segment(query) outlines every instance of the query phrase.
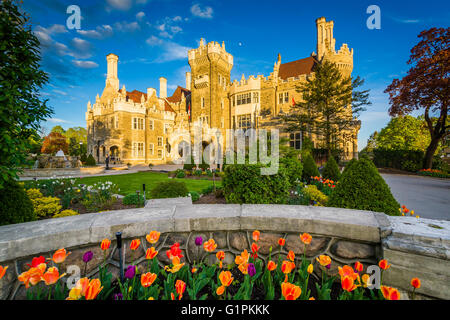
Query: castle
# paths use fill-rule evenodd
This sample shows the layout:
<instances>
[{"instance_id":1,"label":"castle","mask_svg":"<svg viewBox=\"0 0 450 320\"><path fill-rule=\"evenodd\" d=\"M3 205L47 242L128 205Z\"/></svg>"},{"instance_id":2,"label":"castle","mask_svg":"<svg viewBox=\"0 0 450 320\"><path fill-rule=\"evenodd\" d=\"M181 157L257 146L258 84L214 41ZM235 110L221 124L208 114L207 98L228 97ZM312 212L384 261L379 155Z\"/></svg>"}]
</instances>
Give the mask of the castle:
<instances>
[{"instance_id":1,"label":"castle","mask_svg":"<svg viewBox=\"0 0 450 320\"><path fill-rule=\"evenodd\" d=\"M127 91L124 84L120 89L117 69L118 57L114 54L107 55L107 74L105 87L100 97L97 93L95 103L88 102L86 116L88 139L88 153L92 154L100 164L109 155L112 162L164 164L173 160L172 145L180 143L180 139L190 139L194 130L201 130L204 140L202 144L216 143L213 132L219 130L224 137L226 129L279 128L281 135L289 139L290 146L299 149L301 145L301 132L283 132L283 121L279 118L280 113L290 113L293 101L301 101L301 95L295 88L313 74L315 65L321 61L328 60L336 63L343 75L350 76L353 69L353 51L345 44L336 52L333 31L334 23L323 18L316 19L317 37L317 53L313 52L310 57L282 64L280 53L269 76L258 75L231 81L230 75L233 64L233 56L226 51L224 43L210 42L206 44L202 38L199 47L188 51L188 61L191 71L186 73L186 82L185 87L178 86L171 97L167 97L167 80L163 77L159 78L160 84L159 93L153 88L148 88L146 93L135 90ZM340 147L344 152L344 161L357 156L357 137L360 126L359 121L355 121L355 125L342 133L342 141ZM315 147L319 147L319 137L309 134ZM181 131L189 133L182 138Z\"/></svg>"}]
</instances>

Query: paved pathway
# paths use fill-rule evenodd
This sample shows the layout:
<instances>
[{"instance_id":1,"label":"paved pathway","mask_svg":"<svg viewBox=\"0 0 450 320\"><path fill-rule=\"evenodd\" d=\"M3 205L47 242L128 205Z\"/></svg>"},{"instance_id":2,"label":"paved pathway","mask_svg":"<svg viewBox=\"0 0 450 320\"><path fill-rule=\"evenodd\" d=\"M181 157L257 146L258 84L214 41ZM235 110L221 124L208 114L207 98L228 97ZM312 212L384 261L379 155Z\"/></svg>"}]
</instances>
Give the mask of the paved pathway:
<instances>
[{"instance_id":1,"label":"paved pathway","mask_svg":"<svg viewBox=\"0 0 450 320\"><path fill-rule=\"evenodd\" d=\"M414 210L416 215L425 218L450 220L450 179L443 179L410 175L392 174L381 174L391 189L393 195L400 205L405 205L409 210Z\"/></svg>"}]
</instances>

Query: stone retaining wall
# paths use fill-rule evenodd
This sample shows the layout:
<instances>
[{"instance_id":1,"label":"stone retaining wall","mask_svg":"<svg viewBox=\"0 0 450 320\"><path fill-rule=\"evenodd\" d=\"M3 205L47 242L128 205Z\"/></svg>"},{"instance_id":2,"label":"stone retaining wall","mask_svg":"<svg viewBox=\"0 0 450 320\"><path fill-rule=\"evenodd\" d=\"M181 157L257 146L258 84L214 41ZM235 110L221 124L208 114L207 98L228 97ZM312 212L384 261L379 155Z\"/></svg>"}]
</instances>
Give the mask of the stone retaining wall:
<instances>
[{"instance_id":1,"label":"stone retaining wall","mask_svg":"<svg viewBox=\"0 0 450 320\"><path fill-rule=\"evenodd\" d=\"M162 233L156 248L159 252L158 256L161 266L169 262L164 252L175 242L179 242L184 255L183 262L192 263L203 258L216 263L215 253L207 254L193 242L196 236L202 236L204 241L213 237L218 245L217 250L223 250L227 253L225 263L232 263L236 254L250 248L252 231L256 229L261 231L260 256L266 261L271 245L273 258L292 249L299 258L305 249L299 238L299 233L308 232L314 238L306 250L307 257L314 258L321 254L328 254L333 261L329 274L336 274L338 266L359 261L366 267L385 257L392 266L385 274L384 283L403 290L402 296L406 298L411 278L420 277L423 286L416 292L426 298L450 299L450 222L404 217L389 217L381 213L334 208L275 205L200 205L179 204L165 205L160 203L146 208L104 212L4 226L0 226L0 265L9 266L7 273L0 283L0 299L21 299L25 297L24 287L17 280L17 276L25 270L32 257L42 255L49 259L54 251L63 247L72 252L60 268L63 273L67 266L75 264L84 272L83 253L89 250L93 251L94 257L87 267L88 277L95 275L104 257L99 245L103 238L115 239L115 233L121 230L124 240L125 260L127 264L135 262L142 271L146 266L145 251L149 246L144 236L154 229ZM108 268L118 276L118 254L113 240L107 258ZM136 252L129 249L130 240L140 238L142 245ZM286 246L281 250L277 243L280 236L286 239Z\"/></svg>"},{"instance_id":2,"label":"stone retaining wall","mask_svg":"<svg viewBox=\"0 0 450 320\"><path fill-rule=\"evenodd\" d=\"M54 168L32 169L24 169L22 173L19 174L20 177L51 177L55 176L57 177L70 176L74 176L103 173L105 171L105 167L101 166L96 167L92 167L70 168Z\"/></svg>"}]
</instances>

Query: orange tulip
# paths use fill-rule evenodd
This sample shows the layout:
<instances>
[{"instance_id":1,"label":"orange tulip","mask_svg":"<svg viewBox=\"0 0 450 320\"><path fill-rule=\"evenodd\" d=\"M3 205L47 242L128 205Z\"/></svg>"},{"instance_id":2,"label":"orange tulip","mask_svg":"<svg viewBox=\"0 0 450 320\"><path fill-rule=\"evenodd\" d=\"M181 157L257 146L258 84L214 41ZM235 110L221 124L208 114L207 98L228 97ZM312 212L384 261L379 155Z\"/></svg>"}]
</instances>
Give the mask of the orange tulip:
<instances>
[{"instance_id":1,"label":"orange tulip","mask_svg":"<svg viewBox=\"0 0 450 320\"><path fill-rule=\"evenodd\" d=\"M173 267L171 268L168 266L165 267L165 270L171 272L171 273L175 273L179 271L185 264L186 263L180 263L180 258L177 256L175 256L172 261L173 265Z\"/></svg>"},{"instance_id":2,"label":"orange tulip","mask_svg":"<svg viewBox=\"0 0 450 320\"><path fill-rule=\"evenodd\" d=\"M222 286L223 286L227 287L231 285L234 279L230 271L222 271L219 275L219 279L221 282Z\"/></svg>"},{"instance_id":3,"label":"orange tulip","mask_svg":"<svg viewBox=\"0 0 450 320\"><path fill-rule=\"evenodd\" d=\"M101 283L99 279L94 279L90 281L89 284L86 289L85 298L87 300L92 300L96 298L103 288L102 286L101 288Z\"/></svg>"},{"instance_id":4,"label":"orange tulip","mask_svg":"<svg viewBox=\"0 0 450 320\"><path fill-rule=\"evenodd\" d=\"M310 297L310 298L308 299L312 301L316 299L314 297Z\"/></svg>"},{"instance_id":5,"label":"orange tulip","mask_svg":"<svg viewBox=\"0 0 450 320\"><path fill-rule=\"evenodd\" d=\"M1 279L3 278L5 274L7 269L8 269L8 266L4 267L0 265L0 279Z\"/></svg>"},{"instance_id":6,"label":"orange tulip","mask_svg":"<svg viewBox=\"0 0 450 320\"><path fill-rule=\"evenodd\" d=\"M251 249L253 254L251 255L255 258L257 257L257 253L260 248L261 247L256 244L256 243L252 243Z\"/></svg>"},{"instance_id":7,"label":"orange tulip","mask_svg":"<svg viewBox=\"0 0 450 320\"><path fill-rule=\"evenodd\" d=\"M171 294L171 300L175 300L175 296L173 292Z\"/></svg>"},{"instance_id":8,"label":"orange tulip","mask_svg":"<svg viewBox=\"0 0 450 320\"><path fill-rule=\"evenodd\" d=\"M193 273L196 273L198 269L194 267L191 269L192 274Z\"/></svg>"},{"instance_id":9,"label":"orange tulip","mask_svg":"<svg viewBox=\"0 0 450 320\"><path fill-rule=\"evenodd\" d=\"M157 276L156 274L152 273L148 272L150 273L145 273L141 275L141 283L142 287L146 288L152 285L155 280L156 280Z\"/></svg>"},{"instance_id":10,"label":"orange tulip","mask_svg":"<svg viewBox=\"0 0 450 320\"><path fill-rule=\"evenodd\" d=\"M55 267L51 267L42 275L42 279L43 279L46 285L51 285L55 283L62 277L66 274L65 273L60 276L59 273L58 269Z\"/></svg>"},{"instance_id":11,"label":"orange tulip","mask_svg":"<svg viewBox=\"0 0 450 320\"><path fill-rule=\"evenodd\" d=\"M283 297L287 300L296 300L301 294L301 289L300 287L295 285L288 282L285 282L281 284L282 293Z\"/></svg>"},{"instance_id":12,"label":"orange tulip","mask_svg":"<svg viewBox=\"0 0 450 320\"><path fill-rule=\"evenodd\" d=\"M135 239L131 241L130 245L130 249L132 250L136 250L140 245L140 241L139 239Z\"/></svg>"},{"instance_id":13,"label":"orange tulip","mask_svg":"<svg viewBox=\"0 0 450 320\"><path fill-rule=\"evenodd\" d=\"M160 232L155 231L151 231L146 237L146 239L149 243L154 244L159 240L160 236Z\"/></svg>"},{"instance_id":14,"label":"orange tulip","mask_svg":"<svg viewBox=\"0 0 450 320\"><path fill-rule=\"evenodd\" d=\"M414 278L411 280L411 284L415 289L419 289L421 285L420 279L416 278Z\"/></svg>"},{"instance_id":15,"label":"orange tulip","mask_svg":"<svg viewBox=\"0 0 450 320\"><path fill-rule=\"evenodd\" d=\"M354 279L350 276L345 276L341 278L341 285L343 290L350 292L357 288L357 287L354 283Z\"/></svg>"},{"instance_id":16,"label":"orange tulip","mask_svg":"<svg viewBox=\"0 0 450 320\"><path fill-rule=\"evenodd\" d=\"M390 264L388 264L387 260L384 259L379 262L379 267L384 270L387 270L390 266Z\"/></svg>"},{"instance_id":17,"label":"orange tulip","mask_svg":"<svg viewBox=\"0 0 450 320\"><path fill-rule=\"evenodd\" d=\"M283 238L279 238L278 243L280 246L284 246L285 244L285 239Z\"/></svg>"},{"instance_id":18,"label":"orange tulip","mask_svg":"<svg viewBox=\"0 0 450 320\"><path fill-rule=\"evenodd\" d=\"M216 294L220 296L221 295L225 292L225 287L223 286L219 286L216 290Z\"/></svg>"},{"instance_id":19,"label":"orange tulip","mask_svg":"<svg viewBox=\"0 0 450 320\"><path fill-rule=\"evenodd\" d=\"M399 300L400 298L400 294L398 290L394 288L385 286L381 286L381 290L383 295L385 299L390 300Z\"/></svg>"},{"instance_id":20,"label":"orange tulip","mask_svg":"<svg viewBox=\"0 0 450 320\"><path fill-rule=\"evenodd\" d=\"M239 265L248 262L249 256L249 255L247 251L248 250L244 250L241 254L242 255L236 256L235 261L236 264Z\"/></svg>"},{"instance_id":21,"label":"orange tulip","mask_svg":"<svg viewBox=\"0 0 450 320\"><path fill-rule=\"evenodd\" d=\"M305 244L310 244L312 239L312 236L311 235L307 233L303 233L300 237L301 241Z\"/></svg>"},{"instance_id":22,"label":"orange tulip","mask_svg":"<svg viewBox=\"0 0 450 320\"><path fill-rule=\"evenodd\" d=\"M215 239L210 239L204 243L203 246L205 251L210 252L214 251L217 247L217 245L214 240Z\"/></svg>"},{"instance_id":23,"label":"orange tulip","mask_svg":"<svg viewBox=\"0 0 450 320\"><path fill-rule=\"evenodd\" d=\"M56 251L53 255L52 259L49 260L53 260L53 262L58 264L64 262L68 255L72 253L70 252L65 252L67 251L63 248Z\"/></svg>"},{"instance_id":24,"label":"orange tulip","mask_svg":"<svg viewBox=\"0 0 450 320\"><path fill-rule=\"evenodd\" d=\"M108 249L109 249L111 242L109 239L103 239L101 243L101 249L104 251Z\"/></svg>"},{"instance_id":25,"label":"orange tulip","mask_svg":"<svg viewBox=\"0 0 450 320\"><path fill-rule=\"evenodd\" d=\"M287 256L288 259L292 261L296 260L295 259L295 255L293 251L291 250L290 250Z\"/></svg>"},{"instance_id":26,"label":"orange tulip","mask_svg":"<svg viewBox=\"0 0 450 320\"><path fill-rule=\"evenodd\" d=\"M245 275L248 274L248 263L242 263L244 264L240 264L239 263L238 268L241 272L241 273Z\"/></svg>"},{"instance_id":27,"label":"orange tulip","mask_svg":"<svg viewBox=\"0 0 450 320\"><path fill-rule=\"evenodd\" d=\"M368 282L370 278L371 277L367 274L365 274L361 277L364 287L367 287L368 286Z\"/></svg>"},{"instance_id":28,"label":"orange tulip","mask_svg":"<svg viewBox=\"0 0 450 320\"><path fill-rule=\"evenodd\" d=\"M331 265L331 258L329 256L325 255L320 255L320 256L316 258L317 262L319 262L319 264L325 267L329 265L330 263Z\"/></svg>"},{"instance_id":29,"label":"orange tulip","mask_svg":"<svg viewBox=\"0 0 450 320\"><path fill-rule=\"evenodd\" d=\"M307 273L312 274L313 270L313 265L311 264L310 263L307 269Z\"/></svg>"},{"instance_id":30,"label":"orange tulip","mask_svg":"<svg viewBox=\"0 0 450 320\"><path fill-rule=\"evenodd\" d=\"M219 268L222 268L222 259L223 261L225 257L225 253L224 251L220 251L216 253L216 256L219 261Z\"/></svg>"},{"instance_id":31,"label":"orange tulip","mask_svg":"<svg viewBox=\"0 0 450 320\"><path fill-rule=\"evenodd\" d=\"M86 277L78 280L76 284L76 287L78 287L82 290L81 291L82 296L85 296L86 294L87 289L90 283L90 280Z\"/></svg>"},{"instance_id":32,"label":"orange tulip","mask_svg":"<svg viewBox=\"0 0 450 320\"><path fill-rule=\"evenodd\" d=\"M345 277L349 277L353 279L351 280L356 280L358 276L358 274L354 272L353 268L351 266L345 265L341 268L342 267L338 267L339 273L340 277L341 275L341 280Z\"/></svg>"},{"instance_id":33,"label":"orange tulip","mask_svg":"<svg viewBox=\"0 0 450 320\"><path fill-rule=\"evenodd\" d=\"M45 263L40 263L37 267L33 267L31 268L27 271L18 276L18 280L22 282L25 286L27 290L28 289L31 283L33 286L40 282L47 266Z\"/></svg>"},{"instance_id":34,"label":"orange tulip","mask_svg":"<svg viewBox=\"0 0 450 320\"><path fill-rule=\"evenodd\" d=\"M186 288L186 283L181 280L177 280L176 284L175 285L176 291L179 296L179 300L181 300L183 294Z\"/></svg>"},{"instance_id":35,"label":"orange tulip","mask_svg":"<svg viewBox=\"0 0 450 320\"><path fill-rule=\"evenodd\" d=\"M158 254L158 250L157 252L154 247L150 247L152 248L147 249L145 258L148 259L146 260L152 259Z\"/></svg>"},{"instance_id":36,"label":"orange tulip","mask_svg":"<svg viewBox=\"0 0 450 320\"><path fill-rule=\"evenodd\" d=\"M277 268L277 264L275 264L272 260L268 262L267 267L268 270L271 271L275 270Z\"/></svg>"},{"instance_id":37,"label":"orange tulip","mask_svg":"<svg viewBox=\"0 0 450 320\"><path fill-rule=\"evenodd\" d=\"M282 262L281 271L286 274L292 273L291 272L295 267L295 263L286 260Z\"/></svg>"},{"instance_id":38,"label":"orange tulip","mask_svg":"<svg viewBox=\"0 0 450 320\"><path fill-rule=\"evenodd\" d=\"M354 269L359 272L362 272L363 270L363 264L361 264L358 260L356 263L355 261Z\"/></svg>"},{"instance_id":39,"label":"orange tulip","mask_svg":"<svg viewBox=\"0 0 450 320\"><path fill-rule=\"evenodd\" d=\"M260 231L256 230L255 230L252 235L252 237L254 241L258 241L260 238Z\"/></svg>"}]
</instances>

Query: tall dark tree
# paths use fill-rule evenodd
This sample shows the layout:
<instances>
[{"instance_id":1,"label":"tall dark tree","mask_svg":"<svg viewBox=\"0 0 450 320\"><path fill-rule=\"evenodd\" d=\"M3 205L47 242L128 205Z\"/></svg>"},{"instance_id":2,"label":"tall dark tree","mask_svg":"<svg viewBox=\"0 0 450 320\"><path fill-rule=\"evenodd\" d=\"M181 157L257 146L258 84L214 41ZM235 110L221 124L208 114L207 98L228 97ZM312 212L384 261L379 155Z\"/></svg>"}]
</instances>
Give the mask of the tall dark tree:
<instances>
[{"instance_id":1,"label":"tall dark tree","mask_svg":"<svg viewBox=\"0 0 450 320\"><path fill-rule=\"evenodd\" d=\"M39 42L37 38L32 32L28 16L19 9L16 1L2 0L0 5L0 112L0 189L4 187L5 182L16 178L20 166L27 163L26 157L30 146L31 137L36 135L40 127L40 122L52 114L52 110L46 104L48 100L42 100L39 94L39 90L48 80L47 74L40 69L40 63Z\"/></svg>"},{"instance_id":2,"label":"tall dark tree","mask_svg":"<svg viewBox=\"0 0 450 320\"><path fill-rule=\"evenodd\" d=\"M394 116L408 114L416 110L423 110L424 116L431 139L429 146L428 145L423 163L423 168L429 169L432 165L433 157L440 141L450 133L448 119L448 109L450 93L449 79L450 65L450 28L431 28L420 33L418 36L421 40L417 45L412 48L410 58L407 63L411 67L406 76L401 79L394 79L384 92L389 93L391 106L389 110L390 115ZM436 119L433 122L433 115Z\"/></svg>"},{"instance_id":3,"label":"tall dark tree","mask_svg":"<svg viewBox=\"0 0 450 320\"><path fill-rule=\"evenodd\" d=\"M362 86L364 82L360 77L345 77L334 63L326 61L317 64L312 77L308 78L306 82L298 86L297 91L302 94L302 100L293 105L292 110L288 115L284 115L283 118L289 130L292 131L296 130L315 134L323 138L323 143L328 152L328 157L331 156L331 151L342 140L342 131L346 129L350 129L355 126L356 119L360 112L365 110L364 105L370 105L368 90L362 91L357 91L356 88Z\"/></svg>"}]
</instances>

